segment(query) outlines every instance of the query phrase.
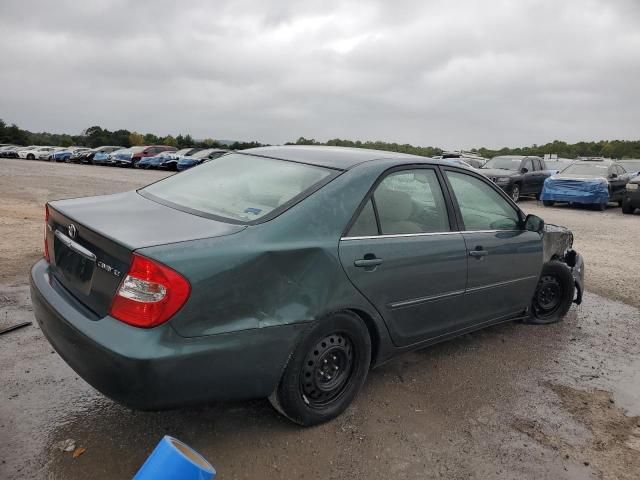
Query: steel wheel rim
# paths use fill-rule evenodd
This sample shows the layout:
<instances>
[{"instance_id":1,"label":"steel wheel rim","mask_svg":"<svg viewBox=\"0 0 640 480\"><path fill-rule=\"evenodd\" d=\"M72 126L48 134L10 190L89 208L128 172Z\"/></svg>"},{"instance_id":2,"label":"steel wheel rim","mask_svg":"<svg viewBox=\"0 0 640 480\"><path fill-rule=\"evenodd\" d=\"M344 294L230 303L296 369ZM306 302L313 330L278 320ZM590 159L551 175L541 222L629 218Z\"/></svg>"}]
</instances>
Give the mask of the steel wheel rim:
<instances>
[{"instance_id":1,"label":"steel wheel rim","mask_svg":"<svg viewBox=\"0 0 640 480\"><path fill-rule=\"evenodd\" d=\"M348 385L354 369L355 361L355 351L352 340L344 333L334 333L324 337L313 346L305 358L300 378L300 390L303 401L308 405L315 408L321 408L331 403L343 394Z\"/></svg>"},{"instance_id":2,"label":"steel wheel rim","mask_svg":"<svg viewBox=\"0 0 640 480\"><path fill-rule=\"evenodd\" d=\"M561 306L564 295L564 289L560 281L554 276L547 276L542 277L538 284L534 298L533 307L535 312L538 317L547 317L553 315L559 308Z\"/></svg>"}]
</instances>

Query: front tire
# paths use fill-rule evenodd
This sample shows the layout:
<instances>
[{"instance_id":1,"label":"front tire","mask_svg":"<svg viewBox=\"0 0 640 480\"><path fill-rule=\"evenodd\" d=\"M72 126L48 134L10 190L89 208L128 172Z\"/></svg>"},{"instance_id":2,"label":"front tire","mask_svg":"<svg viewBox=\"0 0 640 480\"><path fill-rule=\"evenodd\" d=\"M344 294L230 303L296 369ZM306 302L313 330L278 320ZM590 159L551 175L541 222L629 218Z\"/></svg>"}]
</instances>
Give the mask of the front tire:
<instances>
[{"instance_id":1,"label":"front tire","mask_svg":"<svg viewBox=\"0 0 640 480\"><path fill-rule=\"evenodd\" d=\"M564 263L553 259L544 266L533 297L528 318L525 323L536 324L549 324L561 321L569 310L573 301L575 293L575 283L570 268Z\"/></svg>"},{"instance_id":2,"label":"front tire","mask_svg":"<svg viewBox=\"0 0 640 480\"><path fill-rule=\"evenodd\" d=\"M295 350L289 361L278 386L269 399L275 409L294 422L304 426L310 426L326 422L340 415L351 403L364 383L369 369L371 358L371 340L367 329L361 318L352 312L344 311L335 313L317 322L308 332Z\"/></svg>"}]
</instances>

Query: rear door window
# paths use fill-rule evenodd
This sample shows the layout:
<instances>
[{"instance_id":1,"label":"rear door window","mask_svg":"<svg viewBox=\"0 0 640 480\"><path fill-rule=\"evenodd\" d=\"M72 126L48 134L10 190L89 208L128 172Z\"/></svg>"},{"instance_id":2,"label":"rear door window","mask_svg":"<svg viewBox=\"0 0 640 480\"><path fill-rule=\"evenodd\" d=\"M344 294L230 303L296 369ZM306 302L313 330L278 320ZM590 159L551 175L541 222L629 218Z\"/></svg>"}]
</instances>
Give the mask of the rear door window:
<instances>
[{"instance_id":1,"label":"rear door window","mask_svg":"<svg viewBox=\"0 0 640 480\"><path fill-rule=\"evenodd\" d=\"M410 234L448 231L450 228L449 221L443 194L436 174L433 169L400 170L390 174L382 180L376 189L373 196L379 220L382 235L395 234Z\"/></svg>"}]
</instances>

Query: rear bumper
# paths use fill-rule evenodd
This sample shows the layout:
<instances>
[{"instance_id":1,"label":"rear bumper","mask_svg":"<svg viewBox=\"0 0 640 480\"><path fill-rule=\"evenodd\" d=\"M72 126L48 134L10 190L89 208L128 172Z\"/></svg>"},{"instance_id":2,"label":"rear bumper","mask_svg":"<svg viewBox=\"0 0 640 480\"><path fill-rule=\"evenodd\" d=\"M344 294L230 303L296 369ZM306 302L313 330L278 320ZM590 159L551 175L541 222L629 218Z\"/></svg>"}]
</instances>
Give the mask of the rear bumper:
<instances>
[{"instance_id":1,"label":"rear bumper","mask_svg":"<svg viewBox=\"0 0 640 480\"><path fill-rule=\"evenodd\" d=\"M274 390L304 324L300 324L248 330L226 334L187 338L179 336L168 323L149 330L135 328L110 317L96 318L50 277L48 262L41 260L33 266L30 277L32 301L36 320L47 339L64 360L86 381L105 395L122 404L139 409L157 409L215 400L240 399L266 397Z\"/></svg>"}]
</instances>

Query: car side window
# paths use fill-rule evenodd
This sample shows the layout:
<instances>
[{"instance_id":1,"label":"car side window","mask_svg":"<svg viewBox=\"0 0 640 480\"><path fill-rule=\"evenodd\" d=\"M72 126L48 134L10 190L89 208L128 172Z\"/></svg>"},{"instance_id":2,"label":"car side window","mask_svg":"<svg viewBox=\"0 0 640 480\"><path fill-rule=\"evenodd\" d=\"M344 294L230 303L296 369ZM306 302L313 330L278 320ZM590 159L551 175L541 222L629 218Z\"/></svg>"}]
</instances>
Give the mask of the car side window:
<instances>
[{"instance_id":1,"label":"car side window","mask_svg":"<svg viewBox=\"0 0 640 480\"><path fill-rule=\"evenodd\" d=\"M374 210L371 199L369 199L361 211L356 221L349 230L348 237L367 236L374 236L379 234Z\"/></svg>"},{"instance_id":2,"label":"car side window","mask_svg":"<svg viewBox=\"0 0 640 480\"><path fill-rule=\"evenodd\" d=\"M431 169L401 170L390 174L382 180L376 189L373 196L379 220L381 234L410 234L448 231L450 227L444 197L435 171Z\"/></svg>"},{"instance_id":3,"label":"car side window","mask_svg":"<svg viewBox=\"0 0 640 480\"><path fill-rule=\"evenodd\" d=\"M514 230L519 229L520 221L519 213L497 192L490 186L483 181L471 175L450 171L445 172L450 183L461 213L465 230Z\"/></svg>"},{"instance_id":4,"label":"car side window","mask_svg":"<svg viewBox=\"0 0 640 480\"><path fill-rule=\"evenodd\" d=\"M526 168L528 172L532 172L534 170L533 167L532 161L531 159L527 159L523 162L522 167L522 168Z\"/></svg>"}]
</instances>

